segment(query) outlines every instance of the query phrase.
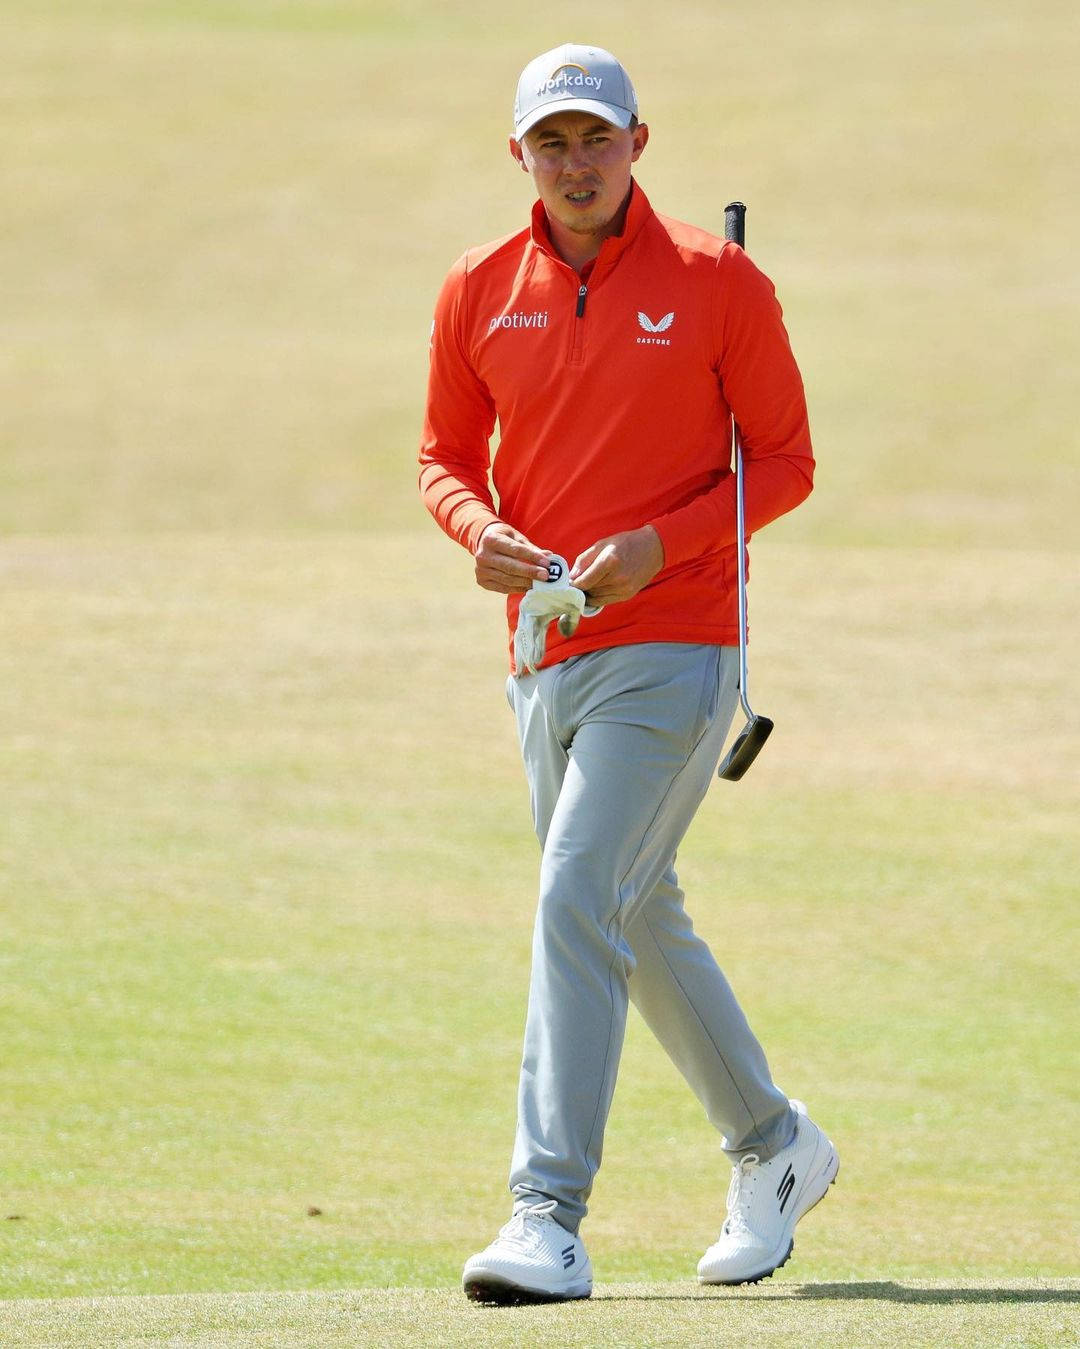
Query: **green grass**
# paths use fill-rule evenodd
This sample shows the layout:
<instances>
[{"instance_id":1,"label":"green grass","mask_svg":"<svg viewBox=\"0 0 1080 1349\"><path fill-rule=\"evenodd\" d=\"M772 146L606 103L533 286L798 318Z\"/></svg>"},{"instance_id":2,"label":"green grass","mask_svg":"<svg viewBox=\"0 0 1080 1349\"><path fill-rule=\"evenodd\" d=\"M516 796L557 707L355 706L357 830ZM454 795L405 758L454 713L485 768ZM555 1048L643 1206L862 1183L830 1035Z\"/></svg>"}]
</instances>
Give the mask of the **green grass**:
<instances>
[{"instance_id":1,"label":"green grass","mask_svg":"<svg viewBox=\"0 0 1080 1349\"><path fill-rule=\"evenodd\" d=\"M455 1294L418 1290L132 1298L0 1304L0 1329L18 1333L21 1346L92 1342L101 1346L134 1346L151 1342L208 1346L378 1346L487 1346L560 1344L580 1347L683 1346L704 1348L718 1343L764 1347L795 1340L808 1346L895 1345L981 1349L985 1345L1046 1347L1074 1344L1080 1283L1075 1280L989 1283L849 1282L710 1291L686 1284L628 1284L599 1286L590 1301L562 1307L475 1308Z\"/></svg>"},{"instance_id":2,"label":"green grass","mask_svg":"<svg viewBox=\"0 0 1080 1349\"><path fill-rule=\"evenodd\" d=\"M24 540L0 548L9 630L0 714L10 751L4 769L6 1091L0 1109L9 1161L4 1292L16 1296L453 1283L464 1251L501 1216L526 977L535 852L502 683L498 603L463 585L469 567L433 535L293 540ZM944 637L936 670L903 635L908 595L939 563L916 553L845 550L849 573L870 579L891 625L891 668L862 692L880 636L845 624L835 595L819 588L793 625L835 634L827 659L778 639L781 615L795 611L806 573L837 557L787 544L757 568L760 680L779 731L750 780L714 786L679 860L695 913L764 1036L780 1082L812 1097L844 1152L843 1182L814 1220L793 1278L1060 1277L1074 1271L1075 1210L1055 1168L1024 1164L1034 1127L1041 1156L1066 1151L1076 1091L1064 1029L1075 1005L1073 730L1038 730L1050 669L1066 679L1072 631L1057 625L1047 555L980 557L977 572L1005 603L1009 582L1025 595L1026 630L995 621ZM725 1182L716 1140L663 1057L634 1021L588 1233L601 1278L684 1278L716 1223ZM980 698L1033 730L1017 753L967 709L964 662L997 671ZM918 621L948 631L956 592L926 584ZM1014 685L1012 667L1038 630L1046 668L1031 687ZM918 680L917 710L900 695Z\"/></svg>"},{"instance_id":3,"label":"green grass","mask_svg":"<svg viewBox=\"0 0 1080 1349\"><path fill-rule=\"evenodd\" d=\"M639 1L529 16L495 5L320 3L0 3L6 58L0 142L0 323L0 1037L0 1339L7 1343L533 1343L717 1343L1065 1344L1075 1332L1077 1205L1060 1175L1075 1120L1076 892L1080 718L1076 717L1077 293L1071 280L1080 203L1068 184L1080 29L1068 4L903 6L686 4L663 18ZM807 384L821 472L811 501L756 542L751 597L755 702L778 730L743 784L715 784L679 858L691 905L766 1043L779 1082L808 1099L842 1150L841 1182L800 1231L797 1258L765 1289L701 1296L689 1278L718 1221L727 1181L715 1138L665 1059L634 1019L586 1235L603 1294L589 1307L481 1314L453 1293L463 1258L503 1220L537 859L509 715L500 606L420 511L413 474L431 306L445 268L466 245L520 227L531 196L504 151L512 83L525 58L568 35L607 43L628 62L654 133L639 178L660 210L716 226L730 197L748 200L750 249L777 282Z\"/></svg>"},{"instance_id":4,"label":"green grass","mask_svg":"<svg viewBox=\"0 0 1080 1349\"><path fill-rule=\"evenodd\" d=\"M576 10L556 4L534 20L486 0L460 12L428 4L68 4L46 15L37 4L4 0L10 133L0 143L0 182L8 207L0 240L6 335L0 367L0 527L15 531L402 528L420 523L406 468L416 440L432 300L450 261L469 244L520 227L531 195L505 153L510 96L523 56L583 23ZM772 4L740 9L685 3L660 26L648 5L601 2L588 21L633 69L654 134L639 178L661 210L719 228L727 199L748 200L750 249L777 282L809 388L825 488L778 530L801 541L1071 548L1078 483L1072 373L1076 364L1072 247L1080 229L1080 198L1068 189L1080 38L1068 0L1013 6L964 0L931 7Z\"/></svg>"}]
</instances>

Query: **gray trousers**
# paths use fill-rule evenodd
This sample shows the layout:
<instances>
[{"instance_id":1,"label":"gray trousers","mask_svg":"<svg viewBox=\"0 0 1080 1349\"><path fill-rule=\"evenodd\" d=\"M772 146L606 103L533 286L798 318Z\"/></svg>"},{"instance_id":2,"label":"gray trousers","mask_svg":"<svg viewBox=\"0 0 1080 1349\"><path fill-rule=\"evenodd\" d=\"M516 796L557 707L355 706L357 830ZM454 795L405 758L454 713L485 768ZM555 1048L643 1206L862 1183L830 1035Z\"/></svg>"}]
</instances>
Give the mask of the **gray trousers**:
<instances>
[{"instance_id":1,"label":"gray trousers","mask_svg":"<svg viewBox=\"0 0 1080 1349\"><path fill-rule=\"evenodd\" d=\"M589 653L507 683L516 719L542 857L515 1142L510 1181L516 1209L554 1198L560 1223L576 1233L601 1159L603 1136L615 1084L630 998L701 1102L732 1160L753 1150L764 1161L790 1141L796 1119L785 1094L773 1084L764 1055L707 945L694 933L674 871L675 852L706 792L737 704L737 650L732 647L652 642Z\"/></svg>"}]
</instances>

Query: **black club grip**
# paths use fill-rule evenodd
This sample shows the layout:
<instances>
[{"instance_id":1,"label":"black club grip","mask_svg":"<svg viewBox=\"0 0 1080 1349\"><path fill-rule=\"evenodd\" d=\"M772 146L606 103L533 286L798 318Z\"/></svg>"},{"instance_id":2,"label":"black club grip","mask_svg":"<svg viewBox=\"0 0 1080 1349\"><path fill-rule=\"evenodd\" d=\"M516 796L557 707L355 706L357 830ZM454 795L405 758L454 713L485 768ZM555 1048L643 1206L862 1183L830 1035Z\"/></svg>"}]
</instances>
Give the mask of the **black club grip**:
<instances>
[{"instance_id":1,"label":"black club grip","mask_svg":"<svg viewBox=\"0 0 1080 1349\"><path fill-rule=\"evenodd\" d=\"M728 204L725 209L725 238L738 244L741 248L745 248L745 221L746 207L744 203L737 201Z\"/></svg>"}]
</instances>

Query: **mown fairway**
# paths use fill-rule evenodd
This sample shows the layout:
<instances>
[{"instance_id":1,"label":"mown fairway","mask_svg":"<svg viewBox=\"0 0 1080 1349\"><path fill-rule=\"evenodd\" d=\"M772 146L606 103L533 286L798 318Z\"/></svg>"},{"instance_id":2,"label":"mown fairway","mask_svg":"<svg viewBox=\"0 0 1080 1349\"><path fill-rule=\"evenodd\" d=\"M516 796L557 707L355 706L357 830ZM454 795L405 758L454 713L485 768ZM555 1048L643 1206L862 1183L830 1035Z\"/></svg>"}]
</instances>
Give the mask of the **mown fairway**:
<instances>
[{"instance_id":1,"label":"mown fairway","mask_svg":"<svg viewBox=\"0 0 1080 1349\"><path fill-rule=\"evenodd\" d=\"M1070 1147L1075 1129L1080 715L1077 711L1078 305L1073 254L1080 227L1073 151L1080 30L1071 4L759 5L740 14L691 3L662 18L647 5L548 6L536 20L494 5L300 3L0 3L5 45L0 230L0 1038L0 1343L532 1344L764 1343L1065 1344L1076 1342L1080 1233ZM778 730L743 783L716 783L680 855L681 879L787 1090L806 1097L842 1151L840 1182L800 1230L795 1260L764 1288L698 1296L692 1269L720 1219L727 1169L695 1102L634 1020L586 1236L602 1288L594 1306L486 1315L452 1294L462 1259L503 1220L537 854L502 684L506 660L499 602L472 587L469 559L437 533L414 498L414 464L432 299L447 265L467 244L519 227L532 198L504 152L513 82L524 59L568 35L610 45L632 70L653 138L638 177L660 210L719 228L726 200L747 199L749 247L777 283L808 386L821 475L809 505L755 540L751 595L755 702Z\"/></svg>"},{"instance_id":2,"label":"mown fairway","mask_svg":"<svg viewBox=\"0 0 1080 1349\"><path fill-rule=\"evenodd\" d=\"M635 1349L641 1345L702 1348L723 1344L765 1349L788 1342L803 1345L915 1346L919 1349L981 1349L988 1345L1074 1346L1075 1306L1080 1297L1080 1282L1004 1284L972 1280L961 1283L892 1282L785 1284L751 1290L708 1290L689 1285L620 1283L597 1287L591 1300L562 1307L477 1309L453 1292L431 1289L369 1289L350 1292L183 1295L150 1298L68 1299L47 1303L0 1303L0 1330L18 1329L20 1345L84 1344L130 1346L158 1343L179 1346L322 1346L420 1349L433 1344L461 1349L558 1344L577 1349Z\"/></svg>"}]
</instances>

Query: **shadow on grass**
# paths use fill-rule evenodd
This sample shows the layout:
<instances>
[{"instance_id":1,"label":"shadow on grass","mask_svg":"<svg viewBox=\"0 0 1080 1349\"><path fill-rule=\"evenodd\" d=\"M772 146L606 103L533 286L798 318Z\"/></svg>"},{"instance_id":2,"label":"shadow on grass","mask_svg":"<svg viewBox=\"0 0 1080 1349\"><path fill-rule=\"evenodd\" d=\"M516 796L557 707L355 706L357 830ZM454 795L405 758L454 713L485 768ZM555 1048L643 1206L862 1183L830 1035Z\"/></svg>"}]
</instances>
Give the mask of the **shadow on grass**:
<instances>
[{"instance_id":1,"label":"shadow on grass","mask_svg":"<svg viewBox=\"0 0 1080 1349\"><path fill-rule=\"evenodd\" d=\"M798 1299L853 1300L865 1299L929 1305L1008 1303L1067 1303L1080 1302L1080 1289L983 1287L979 1288L951 1287L923 1288L907 1286L890 1281L876 1282L824 1283L800 1285L793 1289L793 1296Z\"/></svg>"},{"instance_id":2,"label":"shadow on grass","mask_svg":"<svg viewBox=\"0 0 1080 1349\"><path fill-rule=\"evenodd\" d=\"M908 1286L891 1281L857 1281L842 1283L827 1283L763 1287L760 1293L717 1290L717 1296L725 1301L740 1300L752 1301L771 1300L872 1300L917 1305L1080 1303L1080 1289L1054 1288L965 1287L961 1286L924 1288ZM683 1295L668 1293L645 1294L635 1293L624 1295L605 1291L599 1300L626 1301L699 1301L711 1295L704 1291Z\"/></svg>"}]
</instances>

